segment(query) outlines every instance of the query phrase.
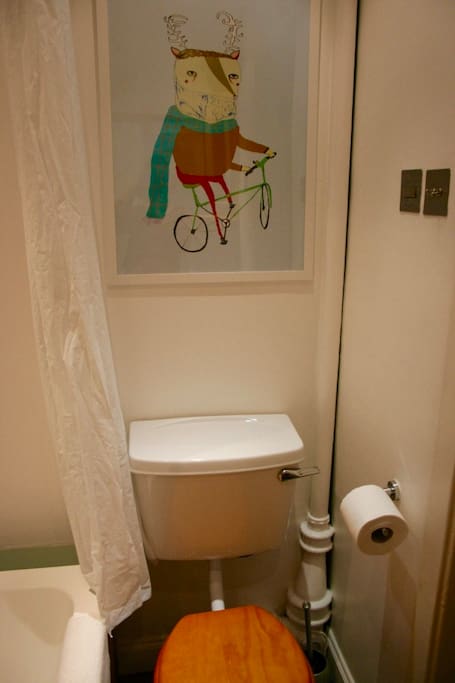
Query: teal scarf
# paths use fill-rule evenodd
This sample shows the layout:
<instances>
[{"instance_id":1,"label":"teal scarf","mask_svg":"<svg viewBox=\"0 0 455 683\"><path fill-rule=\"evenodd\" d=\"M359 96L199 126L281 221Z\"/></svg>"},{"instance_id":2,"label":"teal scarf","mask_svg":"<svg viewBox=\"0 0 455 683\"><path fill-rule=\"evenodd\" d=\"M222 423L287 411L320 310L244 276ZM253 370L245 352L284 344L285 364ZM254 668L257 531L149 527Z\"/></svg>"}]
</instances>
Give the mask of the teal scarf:
<instances>
[{"instance_id":1,"label":"teal scarf","mask_svg":"<svg viewBox=\"0 0 455 683\"><path fill-rule=\"evenodd\" d=\"M163 218L166 213L168 201L168 188L169 166L176 138L181 128L185 127L193 131L208 134L227 132L237 127L236 119L228 119L211 124L204 121L187 116L181 113L176 106L170 106L155 144L151 160L151 170L149 190L150 204L146 215L150 218Z\"/></svg>"}]
</instances>

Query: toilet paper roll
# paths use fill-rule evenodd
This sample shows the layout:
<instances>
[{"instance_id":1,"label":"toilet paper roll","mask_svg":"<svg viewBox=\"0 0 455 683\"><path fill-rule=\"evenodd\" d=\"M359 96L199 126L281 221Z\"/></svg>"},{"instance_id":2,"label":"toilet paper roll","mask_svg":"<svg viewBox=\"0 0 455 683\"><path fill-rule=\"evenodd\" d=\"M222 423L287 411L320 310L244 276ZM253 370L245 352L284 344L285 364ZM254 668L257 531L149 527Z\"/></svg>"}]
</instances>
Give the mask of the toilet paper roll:
<instances>
[{"instance_id":1,"label":"toilet paper roll","mask_svg":"<svg viewBox=\"0 0 455 683\"><path fill-rule=\"evenodd\" d=\"M363 552L370 555L381 555L389 553L393 550L403 541L407 534L408 528L406 521L385 491L377 485L365 485L354 489L345 496L340 505L340 510L350 534L359 549Z\"/></svg>"}]
</instances>

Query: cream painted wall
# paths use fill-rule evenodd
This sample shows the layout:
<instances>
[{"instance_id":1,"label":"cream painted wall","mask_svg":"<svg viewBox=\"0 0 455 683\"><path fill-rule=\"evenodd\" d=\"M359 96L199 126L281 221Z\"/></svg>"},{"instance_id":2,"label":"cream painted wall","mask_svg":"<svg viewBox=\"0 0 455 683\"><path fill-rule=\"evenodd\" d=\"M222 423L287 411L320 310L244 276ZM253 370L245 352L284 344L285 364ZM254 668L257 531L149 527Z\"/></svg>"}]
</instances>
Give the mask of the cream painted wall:
<instances>
[{"instance_id":1,"label":"cream painted wall","mask_svg":"<svg viewBox=\"0 0 455 683\"><path fill-rule=\"evenodd\" d=\"M282 292L279 287L261 289L247 286L231 289L180 292L166 296L159 291L143 297L109 294L109 309L119 383L126 419L178 415L259 411L263 412L284 411L289 413L308 443L310 454L312 442L311 402L316 316L314 291L311 285Z\"/></svg>"},{"instance_id":2,"label":"cream painted wall","mask_svg":"<svg viewBox=\"0 0 455 683\"><path fill-rule=\"evenodd\" d=\"M71 542L71 535L59 487L56 463L48 429L34 342L26 265L25 247L12 137L11 122L8 109L3 64L0 59L0 142L1 156L0 171L1 209L0 246L3 263L0 272L0 285L2 293L0 339L0 548L66 544Z\"/></svg>"},{"instance_id":3,"label":"cream painted wall","mask_svg":"<svg viewBox=\"0 0 455 683\"><path fill-rule=\"evenodd\" d=\"M333 511L336 529L332 582L335 597L332 632L355 681L362 683L424 683L433 613L441 564L453 472L455 391L453 368L455 348L455 196L453 185L455 158L454 116L455 4L449 0L362 0L360 14L350 216L336 445ZM348 537L338 511L341 498L355 486L371 483L385 486L389 478L398 478L402 488L401 510L409 524L409 537L392 555L378 558L361 555ZM428 169L452 167L452 184L448 218L399 213L400 169Z\"/></svg>"}]
</instances>

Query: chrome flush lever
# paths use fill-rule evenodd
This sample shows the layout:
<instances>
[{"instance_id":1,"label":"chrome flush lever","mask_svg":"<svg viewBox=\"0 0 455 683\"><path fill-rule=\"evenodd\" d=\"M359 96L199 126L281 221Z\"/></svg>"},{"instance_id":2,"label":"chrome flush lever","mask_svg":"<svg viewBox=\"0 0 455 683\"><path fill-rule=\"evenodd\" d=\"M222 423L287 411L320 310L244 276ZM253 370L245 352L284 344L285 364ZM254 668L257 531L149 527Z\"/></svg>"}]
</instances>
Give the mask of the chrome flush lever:
<instances>
[{"instance_id":1,"label":"chrome flush lever","mask_svg":"<svg viewBox=\"0 0 455 683\"><path fill-rule=\"evenodd\" d=\"M319 467L315 466L304 468L285 468L279 471L277 475L278 479L282 482L295 479L303 478L308 476L312 476L320 473Z\"/></svg>"}]
</instances>

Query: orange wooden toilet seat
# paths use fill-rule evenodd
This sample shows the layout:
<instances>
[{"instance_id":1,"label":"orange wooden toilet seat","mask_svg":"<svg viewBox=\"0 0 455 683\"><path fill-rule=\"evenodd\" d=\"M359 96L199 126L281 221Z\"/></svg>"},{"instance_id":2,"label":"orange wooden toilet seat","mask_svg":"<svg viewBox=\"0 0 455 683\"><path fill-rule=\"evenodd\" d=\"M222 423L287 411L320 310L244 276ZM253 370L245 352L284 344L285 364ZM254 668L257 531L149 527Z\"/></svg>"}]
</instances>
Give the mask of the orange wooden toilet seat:
<instances>
[{"instance_id":1,"label":"orange wooden toilet seat","mask_svg":"<svg viewBox=\"0 0 455 683\"><path fill-rule=\"evenodd\" d=\"M314 683L314 678L309 664L296 640L280 621L262 608L248 606L188 615L179 621L166 641L160 653L155 670L154 683Z\"/></svg>"}]
</instances>

